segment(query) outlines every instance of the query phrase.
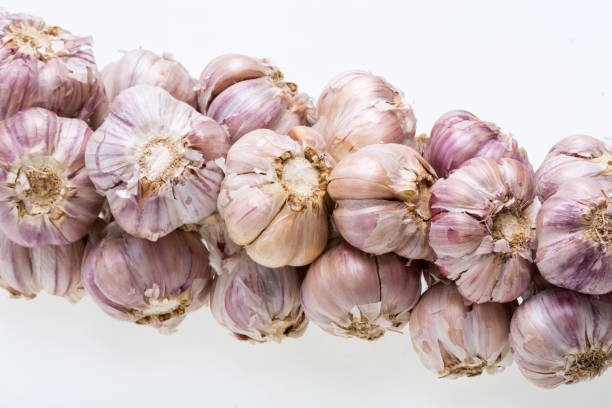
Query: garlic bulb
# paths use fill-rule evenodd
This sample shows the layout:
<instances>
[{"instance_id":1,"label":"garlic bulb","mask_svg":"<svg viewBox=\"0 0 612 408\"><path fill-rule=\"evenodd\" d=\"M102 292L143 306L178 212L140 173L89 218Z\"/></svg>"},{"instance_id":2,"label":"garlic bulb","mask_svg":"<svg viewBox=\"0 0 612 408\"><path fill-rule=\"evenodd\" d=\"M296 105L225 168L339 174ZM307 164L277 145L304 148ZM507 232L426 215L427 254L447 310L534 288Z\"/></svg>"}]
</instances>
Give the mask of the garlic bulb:
<instances>
[{"instance_id":1,"label":"garlic bulb","mask_svg":"<svg viewBox=\"0 0 612 408\"><path fill-rule=\"evenodd\" d=\"M528 288L532 273L533 249L535 245L535 219L538 205L534 203L534 176L531 167L513 159L505 158L496 160L479 157L466 162L450 174L447 179L441 179L432 187L430 204L432 213L436 214L430 223L429 242L436 255L436 263L446 277L457 282L458 289L463 296L476 303L490 302L508 302L515 299Z\"/></svg>"},{"instance_id":2,"label":"garlic bulb","mask_svg":"<svg viewBox=\"0 0 612 408\"><path fill-rule=\"evenodd\" d=\"M282 134L299 125L311 125L314 121L314 106L310 97L305 94L298 94L296 84L283 81L283 75L277 68L270 65L268 61L236 54L229 54L215 58L204 69L200 77L198 95L198 103L200 111L228 128L232 144L246 133L261 128L270 129Z\"/></svg>"},{"instance_id":3,"label":"garlic bulb","mask_svg":"<svg viewBox=\"0 0 612 408\"><path fill-rule=\"evenodd\" d=\"M516 159L528 165L527 153L519 147L515 139L509 134L502 133L499 127L493 123L482 121L469 112L461 110L453 110L442 115L433 126L426 150L425 157L435 170L439 177L447 177L449 173L471 158L478 157L484 157L495 159L506 157Z\"/></svg>"},{"instance_id":4,"label":"garlic bulb","mask_svg":"<svg viewBox=\"0 0 612 408\"><path fill-rule=\"evenodd\" d=\"M584 178L562 185L556 193L544 202L538 216L537 222L538 242L536 262L543 277L554 285L589 294L604 294L612 291L612 180L599 180Z\"/></svg>"},{"instance_id":5,"label":"garlic bulb","mask_svg":"<svg viewBox=\"0 0 612 408\"><path fill-rule=\"evenodd\" d=\"M209 262L214 271L218 274L222 274L223 264L224 260L236 254L242 250L241 246L236 244L230 239L224 222L219 213L215 213L197 224L197 230L201 238L209 253Z\"/></svg>"},{"instance_id":6,"label":"garlic bulb","mask_svg":"<svg viewBox=\"0 0 612 408\"><path fill-rule=\"evenodd\" d=\"M111 104L109 117L99 129L94 132L87 146L85 161L90 176L97 189L106 196L113 216L119 225L130 234L142 238L154 240L166 235L182 225L201 221L215 211L217 196L224 173L214 161L225 156L229 147L227 134L223 128L185 103L175 99L166 91L161 88L148 85L138 85L122 91Z\"/></svg>"},{"instance_id":7,"label":"garlic bulb","mask_svg":"<svg viewBox=\"0 0 612 408\"><path fill-rule=\"evenodd\" d=\"M417 152L408 146L396 144L377 144L364 147L355 153L347 156L336 165L330 175L328 190L330 197L338 203L333 213L335 224L343 238L352 245L366 252L379 255L385 253L394 252L403 257L414 259L430 259L431 250L427 242L427 226L431 215L429 209L430 188L436 180L435 172Z\"/></svg>"},{"instance_id":8,"label":"garlic bulb","mask_svg":"<svg viewBox=\"0 0 612 408\"><path fill-rule=\"evenodd\" d=\"M536 173L536 190L539 198L543 202L553 195L562 184L582 177L601 178L612 180L612 150L604 142L592 137L584 135L576 135L567 137L556 144L549 152Z\"/></svg>"},{"instance_id":9,"label":"garlic bulb","mask_svg":"<svg viewBox=\"0 0 612 408\"><path fill-rule=\"evenodd\" d=\"M236 335L239 339L260 342L271 340L279 342L286 337L298 337L302 335L308 324L300 303L300 292L301 276L295 267L286 267L275 269L266 268L255 263L243 251L223 261L223 272L214 280L210 298L210 306L213 316L218 322Z\"/></svg>"},{"instance_id":10,"label":"garlic bulb","mask_svg":"<svg viewBox=\"0 0 612 408\"><path fill-rule=\"evenodd\" d=\"M301 289L302 304L307 318L329 333L339 336L374 340L384 335L387 330L398 331L408 322L411 310L417 302L421 293L420 269L394 254L388 254L377 256L370 256L343 242L330 248L310 266Z\"/></svg>"},{"instance_id":11,"label":"garlic bulb","mask_svg":"<svg viewBox=\"0 0 612 408\"><path fill-rule=\"evenodd\" d=\"M172 332L188 313L198 309L207 301L212 279L207 252L196 234L177 230L155 242L130 236L124 232L115 224L111 224L106 229L101 240L94 239L88 246L82 268L82 276L84 287L92 298L106 313L115 318L153 326L163 332Z\"/></svg>"},{"instance_id":12,"label":"garlic bulb","mask_svg":"<svg viewBox=\"0 0 612 408\"><path fill-rule=\"evenodd\" d=\"M103 198L97 194L85 170L84 161L85 146L92 132L84 122L77 119L60 118L52 112L41 108L30 108L16 114L0 123L0 229L9 239L22 246L32 247L48 245L65 245L83 238L100 211L103 203Z\"/></svg>"},{"instance_id":13,"label":"garlic bulb","mask_svg":"<svg viewBox=\"0 0 612 408\"><path fill-rule=\"evenodd\" d=\"M553 288L537 294L523 303L514 314L511 324L510 335L510 345L514 358L522 373L528 380L541 387L552 388L562 384L569 384L591 379L602 374L612 363L612 303L589 296L578 294L561 288Z\"/></svg>"},{"instance_id":14,"label":"garlic bulb","mask_svg":"<svg viewBox=\"0 0 612 408\"><path fill-rule=\"evenodd\" d=\"M416 121L412 108L403 102L403 94L397 89L383 79L370 73L361 71L348 71L335 76L327 85L318 100L317 109L319 120L314 127L328 140L326 149L334 159L339 160L365 146L380 143L393 143L408 144L415 148L414 140Z\"/></svg>"},{"instance_id":15,"label":"garlic bulb","mask_svg":"<svg viewBox=\"0 0 612 408\"><path fill-rule=\"evenodd\" d=\"M47 25L42 19L24 14L13 14L0 9L0 119L6 119L21 110L31 107L42 107L55 112L60 116L88 120L95 110L106 98L93 55L91 37L82 37L74 35L60 27Z\"/></svg>"},{"instance_id":16,"label":"garlic bulb","mask_svg":"<svg viewBox=\"0 0 612 408\"><path fill-rule=\"evenodd\" d=\"M330 163L326 160L326 156L309 146L305 146L289 137L270 130L260 129L246 134L231 147L227 155L226 176L219 195L218 208L227 228L229 237L236 243L246 247L247 254L257 263L272 268L307 265L322 253L327 243L329 227L326 189Z\"/></svg>"},{"instance_id":17,"label":"garlic bulb","mask_svg":"<svg viewBox=\"0 0 612 408\"><path fill-rule=\"evenodd\" d=\"M80 300L85 292L81 283L81 264L84 248L84 243L80 240L68 245L46 246L31 248L20 246L9 240L4 234L0 233L0 286L6 289L13 296L17 297L34 298L39 292L43 290L52 295L63 297L74 303Z\"/></svg>"},{"instance_id":18,"label":"garlic bulb","mask_svg":"<svg viewBox=\"0 0 612 408\"><path fill-rule=\"evenodd\" d=\"M102 70L101 75L109 102L112 102L119 93L125 89L140 84L146 84L161 87L170 93L173 97L196 108L196 96L195 92L196 82L181 63L172 58L169 54L165 53L160 56L150 51L140 48L125 52L120 59L109 64ZM108 114L109 104L107 103L96 112L95 122L100 125Z\"/></svg>"},{"instance_id":19,"label":"garlic bulb","mask_svg":"<svg viewBox=\"0 0 612 408\"><path fill-rule=\"evenodd\" d=\"M454 284L437 283L425 292L412 312L409 325L412 344L419 358L426 368L443 378L470 377L480 375L484 371L493 374L502 370L512 362L508 341L511 312L509 305L496 303L469 304L462 297Z\"/></svg>"}]
</instances>

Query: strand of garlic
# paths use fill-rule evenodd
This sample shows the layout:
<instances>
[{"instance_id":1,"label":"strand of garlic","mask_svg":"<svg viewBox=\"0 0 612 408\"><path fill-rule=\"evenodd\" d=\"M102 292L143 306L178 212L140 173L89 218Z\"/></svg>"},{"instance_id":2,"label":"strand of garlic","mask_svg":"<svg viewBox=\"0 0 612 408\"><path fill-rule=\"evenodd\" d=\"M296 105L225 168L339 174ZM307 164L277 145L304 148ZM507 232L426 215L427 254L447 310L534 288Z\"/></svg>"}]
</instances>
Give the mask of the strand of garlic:
<instances>
[{"instance_id":1,"label":"strand of garlic","mask_svg":"<svg viewBox=\"0 0 612 408\"><path fill-rule=\"evenodd\" d=\"M435 170L439 177L444 178L452 171L468 160L475 157L482 157L497 159L505 157L515 159L527 164L529 164L526 151L519 147L516 140L509 134L502 133L499 127L493 123L482 121L470 112L459 110L454 110L446 113L437 120L432 129L425 151L425 157Z\"/></svg>"},{"instance_id":2,"label":"strand of garlic","mask_svg":"<svg viewBox=\"0 0 612 408\"><path fill-rule=\"evenodd\" d=\"M435 262L446 277L456 282L460 293L469 300L477 303L490 302L510 302L522 294L528 287L532 275L533 250L535 246L535 222L538 203L534 204L534 177L532 167L513 159L505 158L496 160L479 157L468 161L452 172L448 178L438 180L431 190L430 206L433 214L429 229L429 243L436 255Z\"/></svg>"},{"instance_id":3,"label":"strand of garlic","mask_svg":"<svg viewBox=\"0 0 612 408\"><path fill-rule=\"evenodd\" d=\"M104 312L117 319L153 326L163 333L173 332L189 313L195 311L207 302L212 280L212 274L208 261L208 254L197 234L178 230L167 235L155 242L134 237L121 230L117 224L110 224L105 230L102 237L92 239L88 245L82 267L82 277L84 286L88 293Z\"/></svg>"},{"instance_id":4,"label":"strand of garlic","mask_svg":"<svg viewBox=\"0 0 612 408\"><path fill-rule=\"evenodd\" d=\"M222 325L232 332L238 339L259 342L273 341L279 342L288 337L300 337L304 332L308 324L300 303L300 288L302 277L295 267L285 267L276 269L266 268L252 261L242 250L241 252L223 261L222 273L214 279L210 297L210 306L213 317Z\"/></svg>"},{"instance_id":5,"label":"strand of garlic","mask_svg":"<svg viewBox=\"0 0 612 408\"><path fill-rule=\"evenodd\" d=\"M103 197L98 195L85 170L84 153L91 131L84 121L59 117L53 112L40 108L29 108L16 114L0 123L0 229L9 239L22 246L33 247L48 245L62 245L72 243L84 237L102 207Z\"/></svg>"},{"instance_id":6,"label":"strand of garlic","mask_svg":"<svg viewBox=\"0 0 612 408\"><path fill-rule=\"evenodd\" d=\"M521 304L512 318L510 334L510 345L514 358L522 373L529 381L541 387L552 388L562 384L569 384L592 379L602 374L612 363L612 302L558 288L552 288L537 294Z\"/></svg>"},{"instance_id":7,"label":"strand of garlic","mask_svg":"<svg viewBox=\"0 0 612 408\"><path fill-rule=\"evenodd\" d=\"M295 266L308 265L322 253L327 243L329 228L329 207L326 189L328 176L332 164L327 155L306 144L306 140L316 139L316 137L300 137L314 132L311 128L297 127L288 132L297 140L270 130L262 129L250 132L233 144L228 153L226 167L226 177L222 184L218 202L218 210L226 225L229 237L237 244L245 247L248 255L256 262L267 267L276 268L288 265Z\"/></svg>"},{"instance_id":8,"label":"strand of garlic","mask_svg":"<svg viewBox=\"0 0 612 408\"><path fill-rule=\"evenodd\" d=\"M586 135L574 135L565 138L553 146L536 172L536 189L539 199L543 202L553 195L562 184L584 177L601 178L612 181L612 150L602 141Z\"/></svg>"},{"instance_id":9,"label":"strand of garlic","mask_svg":"<svg viewBox=\"0 0 612 408\"><path fill-rule=\"evenodd\" d=\"M4 288L14 297L34 298L42 290L52 295L63 297L74 303L78 302L84 294L83 287L81 283L81 272L80 268L84 250L84 244L81 240L65 245L30 248L17 245L8 239L4 234L0 233L0 287Z\"/></svg>"},{"instance_id":10,"label":"strand of garlic","mask_svg":"<svg viewBox=\"0 0 612 408\"><path fill-rule=\"evenodd\" d=\"M313 125L315 112L314 105L310 97L297 91L297 85L284 81L282 73L265 59L259 59L237 54L226 54L213 59L204 69L200 77L197 94L199 110L228 128L232 144L248 132L258 129L269 129L283 135L297 125Z\"/></svg>"},{"instance_id":11,"label":"strand of garlic","mask_svg":"<svg viewBox=\"0 0 612 408\"><path fill-rule=\"evenodd\" d=\"M378 255L390 252L394 252L403 257L413 259L431 259L431 250L427 241L427 225L431 216L429 208L430 188L436 180L436 174L429 164L413 149L404 145L391 143L366 146L342 159L334 168L330 175L328 189L331 198L336 201L336 207L333 212L333 219L342 237L352 245L366 252Z\"/></svg>"},{"instance_id":12,"label":"strand of garlic","mask_svg":"<svg viewBox=\"0 0 612 408\"><path fill-rule=\"evenodd\" d=\"M189 105L174 98L164 89L148 85L137 85L121 92L111 104L109 116L100 128L94 132L87 145L85 161L90 177L99 192L105 195L114 218L125 231L137 237L155 240L168 234L182 225L199 222L214 212L223 173L216 161L225 157L229 147L228 136L225 130L211 119L199 113Z\"/></svg>"},{"instance_id":13,"label":"strand of garlic","mask_svg":"<svg viewBox=\"0 0 612 408\"><path fill-rule=\"evenodd\" d=\"M318 121L314 127L324 136L327 145L324 149L337 161L365 146L380 143L393 143L406 144L416 147L414 139L416 126L416 121L412 108L404 103L402 92L397 89L383 79L370 73L361 71L350 71L339 74L327 84L319 98L317 106Z\"/></svg>"},{"instance_id":14,"label":"strand of garlic","mask_svg":"<svg viewBox=\"0 0 612 408\"><path fill-rule=\"evenodd\" d=\"M354 337L369 340L374 340L384 335L387 330L400 331L410 319L410 312L417 302L421 291L421 270L414 264L407 264L408 261L394 254L371 256L343 242L331 247L310 266L301 289L302 306L308 319L330 334L345 337Z\"/></svg>"},{"instance_id":15,"label":"strand of garlic","mask_svg":"<svg viewBox=\"0 0 612 408\"><path fill-rule=\"evenodd\" d=\"M557 192L545 201L538 215L537 226L538 243L536 262L543 277L554 285L589 294L604 294L612 291L612 180L583 178L561 185Z\"/></svg>"},{"instance_id":16,"label":"strand of garlic","mask_svg":"<svg viewBox=\"0 0 612 408\"><path fill-rule=\"evenodd\" d=\"M510 353L508 340L510 327L511 310L508 304L493 303L471 304L461 296L455 284L438 283L429 288L423 295L411 314L409 327L413 347L424 366L442 378L456 378L477 376L485 371L493 375L511 364L512 358Z\"/></svg>"},{"instance_id":17,"label":"strand of garlic","mask_svg":"<svg viewBox=\"0 0 612 408\"><path fill-rule=\"evenodd\" d=\"M92 51L92 38L73 35L60 27L48 25L40 18L24 14L14 14L0 9L0 120L8 118L19 111L31 107L41 107L55 112L60 116L88 120L97 108L106 98Z\"/></svg>"},{"instance_id":18,"label":"strand of garlic","mask_svg":"<svg viewBox=\"0 0 612 408\"><path fill-rule=\"evenodd\" d=\"M110 103L125 89L141 84L146 84L162 88L169 92L175 99L196 107L196 83L184 66L170 55L165 53L160 56L148 50L138 48L124 53L120 59L109 64L100 71L108 99L107 103L100 106L92 120L95 128L99 127L107 116Z\"/></svg>"}]
</instances>

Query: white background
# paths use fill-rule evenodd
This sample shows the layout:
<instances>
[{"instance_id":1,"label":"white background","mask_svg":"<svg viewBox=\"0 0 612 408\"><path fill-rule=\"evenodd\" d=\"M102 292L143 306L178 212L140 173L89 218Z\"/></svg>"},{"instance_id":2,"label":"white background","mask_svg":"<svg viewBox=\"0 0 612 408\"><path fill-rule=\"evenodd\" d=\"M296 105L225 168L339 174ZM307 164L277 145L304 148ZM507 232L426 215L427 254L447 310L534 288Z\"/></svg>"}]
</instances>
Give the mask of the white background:
<instances>
[{"instance_id":1,"label":"white background","mask_svg":"<svg viewBox=\"0 0 612 408\"><path fill-rule=\"evenodd\" d=\"M535 167L558 139L579 132L603 138L612 135L612 9L610 2L508 2L504 4L417 1L413 3L304 1L295 2L166 1L163 5L118 1L3 0L4 8L35 14L76 33L94 35L96 57L101 67L119 56L117 50L141 46L157 52L169 51L196 76L212 57L233 51L272 59L299 88L316 97L330 78L340 71L357 68L375 72L403 90L417 117L419 132L428 132L438 116L450 109L464 108L512 133L528 151ZM13 300L0 295L0 407L165 407L184 406L207 407L390 407L403 406L426 407L612 407L612 372L589 383L543 391L524 381L515 365L499 375L460 380L438 380L421 366L412 350L408 335L391 334L374 343L331 337L312 324L302 338L278 344L253 345L235 340L203 308L186 319L178 333L165 337L148 328L112 320L87 299L76 305L43 294L33 301Z\"/></svg>"}]
</instances>

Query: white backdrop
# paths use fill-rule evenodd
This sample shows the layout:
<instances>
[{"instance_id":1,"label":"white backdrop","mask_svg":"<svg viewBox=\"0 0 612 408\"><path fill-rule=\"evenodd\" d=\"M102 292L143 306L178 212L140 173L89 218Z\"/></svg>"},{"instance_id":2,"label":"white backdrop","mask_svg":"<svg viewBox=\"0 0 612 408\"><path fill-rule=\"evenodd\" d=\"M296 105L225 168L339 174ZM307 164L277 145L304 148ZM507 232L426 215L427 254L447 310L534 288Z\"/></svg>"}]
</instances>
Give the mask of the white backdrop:
<instances>
[{"instance_id":1,"label":"white backdrop","mask_svg":"<svg viewBox=\"0 0 612 408\"><path fill-rule=\"evenodd\" d=\"M77 33L94 35L97 62L102 66L119 57L117 50L141 46L157 52L168 51L185 64L195 77L214 56L233 51L272 59L299 88L317 97L327 81L339 71L357 68L376 72L403 90L416 113L419 132L428 132L438 116L452 108L464 108L512 133L527 150L534 165L538 166L549 148L562 137L579 132L602 138L612 134L612 2L508 2L504 4L417 1L413 3L304 1L296 2L167 1L162 5L121 1L3 0L2 8L34 14ZM278 344L253 345L237 341L215 323L206 308L189 316L175 335L163 336L150 329L110 319L87 298L76 305L43 294L33 301L13 300L2 294L0 301L0 407L77 407L132 406L291 407L390 406L491 407L540 406L597 408L612 406L612 371L592 382L545 391L524 381L515 365L498 375L465 380L438 380L421 366L413 352L408 335L390 334L374 343L331 337L312 324L302 338Z\"/></svg>"}]
</instances>

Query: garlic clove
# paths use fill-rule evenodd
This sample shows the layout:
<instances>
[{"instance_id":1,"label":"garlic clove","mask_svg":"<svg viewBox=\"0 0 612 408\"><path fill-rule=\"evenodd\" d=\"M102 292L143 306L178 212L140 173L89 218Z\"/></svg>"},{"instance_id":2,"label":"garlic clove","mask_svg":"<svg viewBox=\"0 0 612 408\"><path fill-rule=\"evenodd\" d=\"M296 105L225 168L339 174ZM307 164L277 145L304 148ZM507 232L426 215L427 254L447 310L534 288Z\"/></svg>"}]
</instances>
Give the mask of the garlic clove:
<instances>
[{"instance_id":1,"label":"garlic clove","mask_svg":"<svg viewBox=\"0 0 612 408\"><path fill-rule=\"evenodd\" d=\"M319 237L328 235L328 224L327 215L324 208L308 208L304 211L295 211L290 204L285 204L276 216L253 242L245 248L247 253L254 261L264 266L275 268L286 265L301 266L310 264L325 248L327 242Z\"/></svg>"},{"instance_id":2,"label":"garlic clove","mask_svg":"<svg viewBox=\"0 0 612 408\"><path fill-rule=\"evenodd\" d=\"M91 37L83 37L74 35L60 27L48 25L40 18L24 14L15 14L0 10L0 120L8 118L20 111L32 107L41 107L54 112L60 116L88 120L97 108L106 98L93 55Z\"/></svg>"},{"instance_id":3,"label":"garlic clove","mask_svg":"<svg viewBox=\"0 0 612 408\"><path fill-rule=\"evenodd\" d=\"M497 125L479 119L469 112L462 110L454 110L446 113L439 118L432 129L430 138L425 153L425 158L431 163L439 177L447 177L449 173L471 158L480 157L495 159L506 157L528 164L527 154L509 134L502 133Z\"/></svg>"},{"instance_id":4,"label":"garlic clove","mask_svg":"<svg viewBox=\"0 0 612 408\"><path fill-rule=\"evenodd\" d=\"M437 214L429 224L429 243L436 255L435 261L446 278L456 280L460 293L471 301L479 303L492 301L499 302L508 302L520 296L528 287L532 272L532 251L535 245L535 215L539 204L535 201L533 174L531 167L513 159L505 158L496 160L479 157L467 161L446 178L440 180L432 187L430 204L432 212Z\"/></svg>"},{"instance_id":5,"label":"garlic clove","mask_svg":"<svg viewBox=\"0 0 612 408\"><path fill-rule=\"evenodd\" d=\"M545 388L553 388L563 384L569 384L592 379L602 374L612 363L612 304L603 299L579 294L561 288L552 288L536 294L521 304L514 314L511 324L510 345L514 358L522 373L532 383Z\"/></svg>"},{"instance_id":6,"label":"garlic clove","mask_svg":"<svg viewBox=\"0 0 612 408\"><path fill-rule=\"evenodd\" d=\"M137 85L123 91L113 102L110 108L110 116L92 136L87 146L85 160L89 174L98 191L105 194L115 220L130 234L155 241L182 225L199 222L214 212L223 173L216 160L225 157L229 145L227 134L223 128L188 105L175 99L163 89L148 85Z\"/></svg>"},{"instance_id":7,"label":"garlic clove","mask_svg":"<svg viewBox=\"0 0 612 408\"><path fill-rule=\"evenodd\" d=\"M370 340L378 339L388 330L399 330L407 323L410 311L420 296L420 269L414 265L407 266L404 260L393 254L374 257L368 255L345 243L340 243L330 248L310 266L301 290L302 305L308 318L330 334L346 337L355 337Z\"/></svg>"},{"instance_id":8,"label":"garlic clove","mask_svg":"<svg viewBox=\"0 0 612 408\"><path fill-rule=\"evenodd\" d=\"M137 323L150 325L165 333L172 332L188 313L201 307L207 300L212 278L207 251L196 234L178 230L161 238L155 242L131 236L120 230L116 224L111 224L105 231L101 241L90 243L82 268L83 283L87 291L101 308L112 317Z\"/></svg>"},{"instance_id":9,"label":"garlic clove","mask_svg":"<svg viewBox=\"0 0 612 408\"><path fill-rule=\"evenodd\" d=\"M204 69L199 80L200 84L197 94L198 98L198 103L200 111L206 114L210 103L221 92L234 84L242 81L266 76L273 77L280 77L283 75L265 59L260 59L238 54L226 54L213 59Z\"/></svg>"},{"instance_id":10,"label":"garlic clove","mask_svg":"<svg viewBox=\"0 0 612 408\"><path fill-rule=\"evenodd\" d=\"M604 142L592 137L584 135L573 135L563 139L550 150L536 173L537 194L541 201L545 201L555 193L562 184L583 177L591 177L612 180L612 150Z\"/></svg>"},{"instance_id":11,"label":"garlic clove","mask_svg":"<svg viewBox=\"0 0 612 408\"><path fill-rule=\"evenodd\" d=\"M85 146L92 132L82 120L61 118L52 112L41 108L29 108L0 123L0 229L13 241L22 246L65 245L83 238L100 211L104 199L96 194L93 186L86 173L84 158Z\"/></svg>"},{"instance_id":12,"label":"garlic clove","mask_svg":"<svg viewBox=\"0 0 612 408\"><path fill-rule=\"evenodd\" d=\"M420 259L427 259L432 255L427 242L427 222L430 218L429 203L430 196L429 188L435 181L435 173L416 151L407 146L395 144L378 144L365 147L341 160L331 172L328 187L329 196L338 203L334 213L334 220L340 234L351 244L364 251L375 254L394 252L402 256Z\"/></svg>"},{"instance_id":13,"label":"garlic clove","mask_svg":"<svg viewBox=\"0 0 612 408\"><path fill-rule=\"evenodd\" d=\"M612 242L612 181L584 178L572 183L563 184L556 193L544 202L538 215L537 225L538 241L536 262L543 277L552 284L587 294L604 294L612 291L612 256L610 249Z\"/></svg>"},{"instance_id":14,"label":"garlic clove","mask_svg":"<svg viewBox=\"0 0 612 408\"><path fill-rule=\"evenodd\" d=\"M403 96L401 92L381 78L369 73L361 71L349 71L338 75L328 83L318 100L317 109L319 120L315 126L318 131L328 140L326 149L335 160L339 160L365 146L380 143L392 143L413 144L416 125L416 121L412 109L403 102Z\"/></svg>"},{"instance_id":15,"label":"garlic clove","mask_svg":"<svg viewBox=\"0 0 612 408\"><path fill-rule=\"evenodd\" d=\"M286 267L278 269L270 269L257 264L242 251L224 260L221 274L214 280L210 298L211 313L217 321L235 334L237 338L253 342L280 341L287 337L300 337L306 329L308 322L301 307L299 293L301 281L301 275L296 268Z\"/></svg>"},{"instance_id":16,"label":"garlic clove","mask_svg":"<svg viewBox=\"0 0 612 408\"><path fill-rule=\"evenodd\" d=\"M410 320L410 334L413 347L424 366L442 378L456 378L477 376L486 371L491 374L501 371L511 362L508 340L511 313L508 305L496 303L469 304L462 297L454 284L437 283L426 291L412 312Z\"/></svg>"}]
</instances>

